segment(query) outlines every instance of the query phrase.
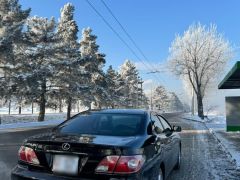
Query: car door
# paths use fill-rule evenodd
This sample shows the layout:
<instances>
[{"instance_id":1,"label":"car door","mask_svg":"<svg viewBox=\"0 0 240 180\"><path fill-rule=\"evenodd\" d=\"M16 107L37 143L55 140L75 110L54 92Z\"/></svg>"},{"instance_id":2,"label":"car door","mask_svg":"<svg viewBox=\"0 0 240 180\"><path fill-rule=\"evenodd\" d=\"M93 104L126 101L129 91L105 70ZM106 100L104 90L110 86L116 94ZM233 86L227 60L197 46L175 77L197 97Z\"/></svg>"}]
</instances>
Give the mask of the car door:
<instances>
[{"instance_id":1,"label":"car door","mask_svg":"<svg viewBox=\"0 0 240 180\"><path fill-rule=\"evenodd\" d=\"M169 157L169 161L171 164L169 165L171 170L175 165L178 154L179 144L177 135L172 130L172 128L171 126L166 119L162 116L158 115L158 119L159 118L161 122L165 132L164 133L167 138L168 142L169 142L167 151L170 158ZM170 131L166 130L169 129L172 131Z\"/></svg>"},{"instance_id":2,"label":"car door","mask_svg":"<svg viewBox=\"0 0 240 180\"><path fill-rule=\"evenodd\" d=\"M162 134L164 129L160 121L159 122L159 117L158 119L157 115L153 114L151 114L151 118L153 126L152 127L152 131L155 136L156 136L155 147L155 152L156 156L158 155L160 151L164 148L162 144L161 145L162 140L161 140L162 138ZM158 127L161 132L162 133L156 132L156 129L154 128ZM160 141L158 141L159 139Z\"/></svg>"},{"instance_id":3,"label":"car door","mask_svg":"<svg viewBox=\"0 0 240 180\"><path fill-rule=\"evenodd\" d=\"M162 159L162 155L163 154L159 153L162 149L162 146L158 140L159 138L159 134L156 133L154 129L155 129L156 125L158 127L163 131L163 127L157 116L151 113L149 113L149 120L147 128L147 130L149 137L145 143L144 152L145 150L146 161L145 166L143 172L143 177L146 179L153 179L156 177L156 173L158 173L159 169L160 163Z\"/></svg>"},{"instance_id":4,"label":"car door","mask_svg":"<svg viewBox=\"0 0 240 180\"><path fill-rule=\"evenodd\" d=\"M164 127L159 118L157 115L158 114L152 114L152 118L154 126L158 127L160 128L162 132L160 133L154 132L154 129L153 131L156 135L158 139L156 142L156 156L161 157L161 161L164 161L165 166L166 170L171 168L172 161L171 152L171 145L172 147L171 137L166 134L168 133L164 133Z\"/></svg>"}]
</instances>

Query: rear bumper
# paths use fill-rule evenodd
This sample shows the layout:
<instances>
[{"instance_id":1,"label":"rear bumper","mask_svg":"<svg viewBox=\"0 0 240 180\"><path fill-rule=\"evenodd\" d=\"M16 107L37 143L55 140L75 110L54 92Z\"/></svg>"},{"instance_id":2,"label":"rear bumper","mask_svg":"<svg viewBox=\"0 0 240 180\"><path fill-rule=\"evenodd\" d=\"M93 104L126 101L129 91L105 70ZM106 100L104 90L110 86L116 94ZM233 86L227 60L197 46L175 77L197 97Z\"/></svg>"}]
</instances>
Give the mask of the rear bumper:
<instances>
[{"instance_id":1,"label":"rear bumper","mask_svg":"<svg viewBox=\"0 0 240 180\"><path fill-rule=\"evenodd\" d=\"M134 175L130 177L111 177L106 175L104 176L93 178L89 178L73 177L69 177L61 176L44 172L32 171L28 170L28 169L23 167L19 165L17 165L12 171L11 176L11 180L47 180L45 179L50 180L94 180L98 179L105 180L138 180L142 179L137 175Z\"/></svg>"}]
</instances>

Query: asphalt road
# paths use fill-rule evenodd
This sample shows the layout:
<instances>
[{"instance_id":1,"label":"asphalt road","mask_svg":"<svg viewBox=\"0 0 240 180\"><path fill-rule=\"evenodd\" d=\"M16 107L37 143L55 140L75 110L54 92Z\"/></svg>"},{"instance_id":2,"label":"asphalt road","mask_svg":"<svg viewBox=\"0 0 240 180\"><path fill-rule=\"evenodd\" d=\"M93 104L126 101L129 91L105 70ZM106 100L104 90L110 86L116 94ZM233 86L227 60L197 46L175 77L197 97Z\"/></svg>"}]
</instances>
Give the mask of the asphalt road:
<instances>
[{"instance_id":1,"label":"asphalt road","mask_svg":"<svg viewBox=\"0 0 240 180\"><path fill-rule=\"evenodd\" d=\"M217 143L217 142L201 123L194 122L190 122L181 118L180 115L172 114L165 115L172 124L178 125L182 126L183 130L181 134L182 140L182 161L180 170L174 170L167 180L220 180L224 179L228 180L233 179L240 179L240 171L236 169L235 164L231 162L229 158L226 154ZM8 180L10 176L11 169L16 165L17 159L17 152L23 140L28 137L37 134L48 131L50 129L45 128L41 129L38 129L23 131L4 133L0 133L0 180Z\"/></svg>"},{"instance_id":2,"label":"asphalt road","mask_svg":"<svg viewBox=\"0 0 240 180\"><path fill-rule=\"evenodd\" d=\"M43 128L39 129L20 131L15 132L3 133L0 132L0 180L9 180L10 178L10 173L12 168L16 165L18 157L17 158L17 153L24 139L28 138L27 137L42 133L47 131L51 129L48 128Z\"/></svg>"}]
</instances>

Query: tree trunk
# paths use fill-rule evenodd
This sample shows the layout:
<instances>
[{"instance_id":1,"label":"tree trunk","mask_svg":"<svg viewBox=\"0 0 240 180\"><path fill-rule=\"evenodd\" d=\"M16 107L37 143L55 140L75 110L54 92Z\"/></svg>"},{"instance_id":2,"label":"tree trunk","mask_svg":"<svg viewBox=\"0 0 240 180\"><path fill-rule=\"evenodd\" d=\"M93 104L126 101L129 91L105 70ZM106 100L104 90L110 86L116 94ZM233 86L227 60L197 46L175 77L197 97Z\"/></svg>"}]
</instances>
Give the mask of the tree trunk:
<instances>
[{"instance_id":1,"label":"tree trunk","mask_svg":"<svg viewBox=\"0 0 240 180\"><path fill-rule=\"evenodd\" d=\"M80 111L80 103L78 99L77 104L77 110L79 114Z\"/></svg>"},{"instance_id":2,"label":"tree trunk","mask_svg":"<svg viewBox=\"0 0 240 180\"><path fill-rule=\"evenodd\" d=\"M62 99L59 98L59 113L60 113L64 112L62 110Z\"/></svg>"},{"instance_id":3,"label":"tree trunk","mask_svg":"<svg viewBox=\"0 0 240 180\"><path fill-rule=\"evenodd\" d=\"M19 107L19 114L21 114L22 108L20 104Z\"/></svg>"},{"instance_id":4,"label":"tree trunk","mask_svg":"<svg viewBox=\"0 0 240 180\"><path fill-rule=\"evenodd\" d=\"M10 116L11 112L11 100L9 100L9 111L8 113Z\"/></svg>"},{"instance_id":5,"label":"tree trunk","mask_svg":"<svg viewBox=\"0 0 240 180\"><path fill-rule=\"evenodd\" d=\"M67 112L67 120L71 118L72 102L71 98L68 99Z\"/></svg>"},{"instance_id":6,"label":"tree trunk","mask_svg":"<svg viewBox=\"0 0 240 180\"><path fill-rule=\"evenodd\" d=\"M202 94L198 94L197 97L198 111L198 116L202 119L204 119L203 104L203 99L201 95Z\"/></svg>"},{"instance_id":7,"label":"tree trunk","mask_svg":"<svg viewBox=\"0 0 240 180\"><path fill-rule=\"evenodd\" d=\"M32 101L32 115L34 112L34 105Z\"/></svg>"},{"instance_id":8,"label":"tree trunk","mask_svg":"<svg viewBox=\"0 0 240 180\"><path fill-rule=\"evenodd\" d=\"M18 113L21 114L22 110L22 97L20 97L19 102Z\"/></svg>"},{"instance_id":9,"label":"tree trunk","mask_svg":"<svg viewBox=\"0 0 240 180\"><path fill-rule=\"evenodd\" d=\"M45 113L46 99L45 100L46 88L46 82L43 82L42 86L41 89L42 87L42 92L40 97L40 101L39 103L40 109L38 119L38 121L44 121Z\"/></svg>"}]
</instances>

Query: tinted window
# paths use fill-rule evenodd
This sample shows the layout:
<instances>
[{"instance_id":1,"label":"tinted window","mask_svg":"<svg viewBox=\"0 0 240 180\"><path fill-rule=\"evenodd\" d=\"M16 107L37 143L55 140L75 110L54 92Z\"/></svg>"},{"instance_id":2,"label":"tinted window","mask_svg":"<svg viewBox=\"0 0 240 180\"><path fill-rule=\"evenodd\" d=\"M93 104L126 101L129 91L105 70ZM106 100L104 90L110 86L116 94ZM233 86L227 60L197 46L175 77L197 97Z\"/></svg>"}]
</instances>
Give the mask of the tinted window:
<instances>
[{"instance_id":1,"label":"tinted window","mask_svg":"<svg viewBox=\"0 0 240 180\"><path fill-rule=\"evenodd\" d=\"M168 128L171 129L171 126L167 123L165 119L160 116L158 116L161 121L162 124L165 130L166 129Z\"/></svg>"},{"instance_id":2,"label":"tinted window","mask_svg":"<svg viewBox=\"0 0 240 180\"><path fill-rule=\"evenodd\" d=\"M94 113L90 113L88 114L82 114L71 119L58 127L57 129L60 133L69 134L85 134L100 135L121 136L130 136L142 134L145 132L145 116L143 115L136 115L114 114L106 114Z\"/></svg>"},{"instance_id":3,"label":"tinted window","mask_svg":"<svg viewBox=\"0 0 240 180\"><path fill-rule=\"evenodd\" d=\"M154 123L154 126L156 126L160 128L162 130L164 130L162 125L159 120L157 116L153 115L151 115L151 118Z\"/></svg>"}]
</instances>

